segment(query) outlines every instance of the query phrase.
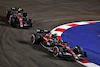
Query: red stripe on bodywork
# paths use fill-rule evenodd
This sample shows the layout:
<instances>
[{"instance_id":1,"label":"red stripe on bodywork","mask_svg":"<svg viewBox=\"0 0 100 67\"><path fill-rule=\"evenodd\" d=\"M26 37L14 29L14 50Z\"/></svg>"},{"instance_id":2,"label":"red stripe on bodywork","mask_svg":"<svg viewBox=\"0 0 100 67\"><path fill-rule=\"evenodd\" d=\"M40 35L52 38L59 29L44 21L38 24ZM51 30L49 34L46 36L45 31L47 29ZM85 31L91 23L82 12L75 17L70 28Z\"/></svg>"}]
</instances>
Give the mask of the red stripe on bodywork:
<instances>
[{"instance_id":1,"label":"red stripe on bodywork","mask_svg":"<svg viewBox=\"0 0 100 67\"><path fill-rule=\"evenodd\" d=\"M21 15L22 16L17 15L17 16L19 20L20 27L23 27L23 16Z\"/></svg>"},{"instance_id":2,"label":"red stripe on bodywork","mask_svg":"<svg viewBox=\"0 0 100 67\"><path fill-rule=\"evenodd\" d=\"M46 41L41 42L45 45L46 45Z\"/></svg>"},{"instance_id":3,"label":"red stripe on bodywork","mask_svg":"<svg viewBox=\"0 0 100 67\"><path fill-rule=\"evenodd\" d=\"M77 61L78 59L78 58L76 54L74 52L69 46L64 43L60 44L69 51L73 56Z\"/></svg>"},{"instance_id":4,"label":"red stripe on bodywork","mask_svg":"<svg viewBox=\"0 0 100 67\"><path fill-rule=\"evenodd\" d=\"M23 18L21 17L19 17L20 27L23 27Z\"/></svg>"},{"instance_id":5,"label":"red stripe on bodywork","mask_svg":"<svg viewBox=\"0 0 100 67\"><path fill-rule=\"evenodd\" d=\"M54 31L58 31L62 32L66 30L67 29L58 28Z\"/></svg>"},{"instance_id":6,"label":"red stripe on bodywork","mask_svg":"<svg viewBox=\"0 0 100 67\"><path fill-rule=\"evenodd\" d=\"M80 60L80 62L85 63L91 63L91 62L83 58L83 59Z\"/></svg>"},{"instance_id":7,"label":"red stripe on bodywork","mask_svg":"<svg viewBox=\"0 0 100 67\"><path fill-rule=\"evenodd\" d=\"M49 38L44 37L46 36L40 36L46 41L50 40L49 39Z\"/></svg>"},{"instance_id":8,"label":"red stripe on bodywork","mask_svg":"<svg viewBox=\"0 0 100 67\"><path fill-rule=\"evenodd\" d=\"M90 24L95 24L97 22L86 22Z\"/></svg>"},{"instance_id":9,"label":"red stripe on bodywork","mask_svg":"<svg viewBox=\"0 0 100 67\"><path fill-rule=\"evenodd\" d=\"M70 26L75 27L73 26L78 26L78 24L70 24L66 26Z\"/></svg>"},{"instance_id":10,"label":"red stripe on bodywork","mask_svg":"<svg viewBox=\"0 0 100 67\"><path fill-rule=\"evenodd\" d=\"M67 45L65 45L68 50L73 56L77 61L78 59L78 57L77 56L71 48Z\"/></svg>"}]
</instances>

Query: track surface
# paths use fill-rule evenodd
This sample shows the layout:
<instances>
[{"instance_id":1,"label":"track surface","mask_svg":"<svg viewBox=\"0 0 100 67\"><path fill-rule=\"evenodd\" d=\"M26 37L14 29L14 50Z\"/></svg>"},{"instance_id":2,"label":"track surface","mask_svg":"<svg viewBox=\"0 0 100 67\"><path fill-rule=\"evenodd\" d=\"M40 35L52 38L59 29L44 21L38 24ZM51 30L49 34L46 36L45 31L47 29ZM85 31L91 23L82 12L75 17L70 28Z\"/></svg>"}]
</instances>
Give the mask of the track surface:
<instances>
[{"instance_id":1,"label":"track surface","mask_svg":"<svg viewBox=\"0 0 100 67\"><path fill-rule=\"evenodd\" d=\"M36 45L31 45L30 39L31 35L35 29L48 29L50 30L54 28L55 26L66 23L67 22L77 21L88 20L100 20L100 0L0 0L0 67L84 67L76 62L72 62L59 58L54 58L52 54L48 52L40 46ZM10 27L6 25L5 12L5 11L10 9L12 6L15 7L22 7L24 10L24 12L28 12L30 19L31 17L34 21L33 27L29 29L18 29Z\"/></svg>"}]
</instances>

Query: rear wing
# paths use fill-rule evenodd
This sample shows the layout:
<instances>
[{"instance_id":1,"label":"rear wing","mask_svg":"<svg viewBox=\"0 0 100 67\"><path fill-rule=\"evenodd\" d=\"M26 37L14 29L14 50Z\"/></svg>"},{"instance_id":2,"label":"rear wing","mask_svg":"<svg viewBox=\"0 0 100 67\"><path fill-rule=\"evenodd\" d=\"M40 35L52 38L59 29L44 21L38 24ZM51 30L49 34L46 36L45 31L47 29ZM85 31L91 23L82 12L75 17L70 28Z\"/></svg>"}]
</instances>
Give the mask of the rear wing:
<instances>
[{"instance_id":1,"label":"rear wing","mask_svg":"<svg viewBox=\"0 0 100 67\"><path fill-rule=\"evenodd\" d=\"M19 10L23 12L23 10L24 9L20 8L11 7L11 10L16 11L18 11Z\"/></svg>"},{"instance_id":2,"label":"rear wing","mask_svg":"<svg viewBox=\"0 0 100 67\"><path fill-rule=\"evenodd\" d=\"M50 31L45 29L43 30L36 29L34 32L37 33L50 33Z\"/></svg>"}]
</instances>

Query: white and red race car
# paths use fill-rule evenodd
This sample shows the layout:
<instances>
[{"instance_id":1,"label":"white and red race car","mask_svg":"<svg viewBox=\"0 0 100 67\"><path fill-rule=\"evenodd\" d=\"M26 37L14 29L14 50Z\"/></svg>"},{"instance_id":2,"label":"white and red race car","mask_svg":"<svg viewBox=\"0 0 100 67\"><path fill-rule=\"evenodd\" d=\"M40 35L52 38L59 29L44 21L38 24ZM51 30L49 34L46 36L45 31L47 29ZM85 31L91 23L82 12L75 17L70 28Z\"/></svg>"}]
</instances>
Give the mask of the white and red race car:
<instances>
[{"instance_id":1,"label":"white and red race car","mask_svg":"<svg viewBox=\"0 0 100 67\"><path fill-rule=\"evenodd\" d=\"M46 30L35 30L31 37L32 43L33 44L40 44L41 45L49 51L54 53L53 54L56 58L57 56L65 58L69 60L81 60L82 56L82 48L78 46L77 46L74 48L70 48L68 45L68 43L64 43L61 39L60 41L57 36L55 35L57 34L50 34L50 31Z\"/></svg>"},{"instance_id":2,"label":"white and red race car","mask_svg":"<svg viewBox=\"0 0 100 67\"><path fill-rule=\"evenodd\" d=\"M6 11L6 17L8 21L8 25L11 25L13 27L21 27L19 28L28 27L32 27L32 25L33 21L30 19L28 19L27 14L28 13L23 13L23 9L21 8L16 8L12 7L11 10L12 11Z\"/></svg>"}]
</instances>

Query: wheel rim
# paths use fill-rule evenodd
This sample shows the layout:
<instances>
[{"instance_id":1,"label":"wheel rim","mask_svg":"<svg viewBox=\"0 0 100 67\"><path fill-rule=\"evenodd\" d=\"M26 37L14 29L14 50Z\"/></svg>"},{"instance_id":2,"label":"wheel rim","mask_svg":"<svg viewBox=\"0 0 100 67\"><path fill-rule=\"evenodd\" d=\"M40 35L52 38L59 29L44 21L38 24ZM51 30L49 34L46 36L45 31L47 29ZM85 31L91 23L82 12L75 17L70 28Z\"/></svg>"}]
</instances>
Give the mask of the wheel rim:
<instances>
[{"instance_id":1,"label":"wheel rim","mask_svg":"<svg viewBox=\"0 0 100 67\"><path fill-rule=\"evenodd\" d=\"M32 44L36 43L35 42L35 37L36 36L32 35Z\"/></svg>"},{"instance_id":2,"label":"wheel rim","mask_svg":"<svg viewBox=\"0 0 100 67\"><path fill-rule=\"evenodd\" d=\"M74 52L77 54L82 54L83 50L81 47L77 46L74 48Z\"/></svg>"},{"instance_id":3,"label":"wheel rim","mask_svg":"<svg viewBox=\"0 0 100 67\"><path fill-rule=\"evenodd\" d=\"M57 57L59 53L59 49L56 45L53 50L53 54L56 58Z\"/></svg>"}]
</instances>

